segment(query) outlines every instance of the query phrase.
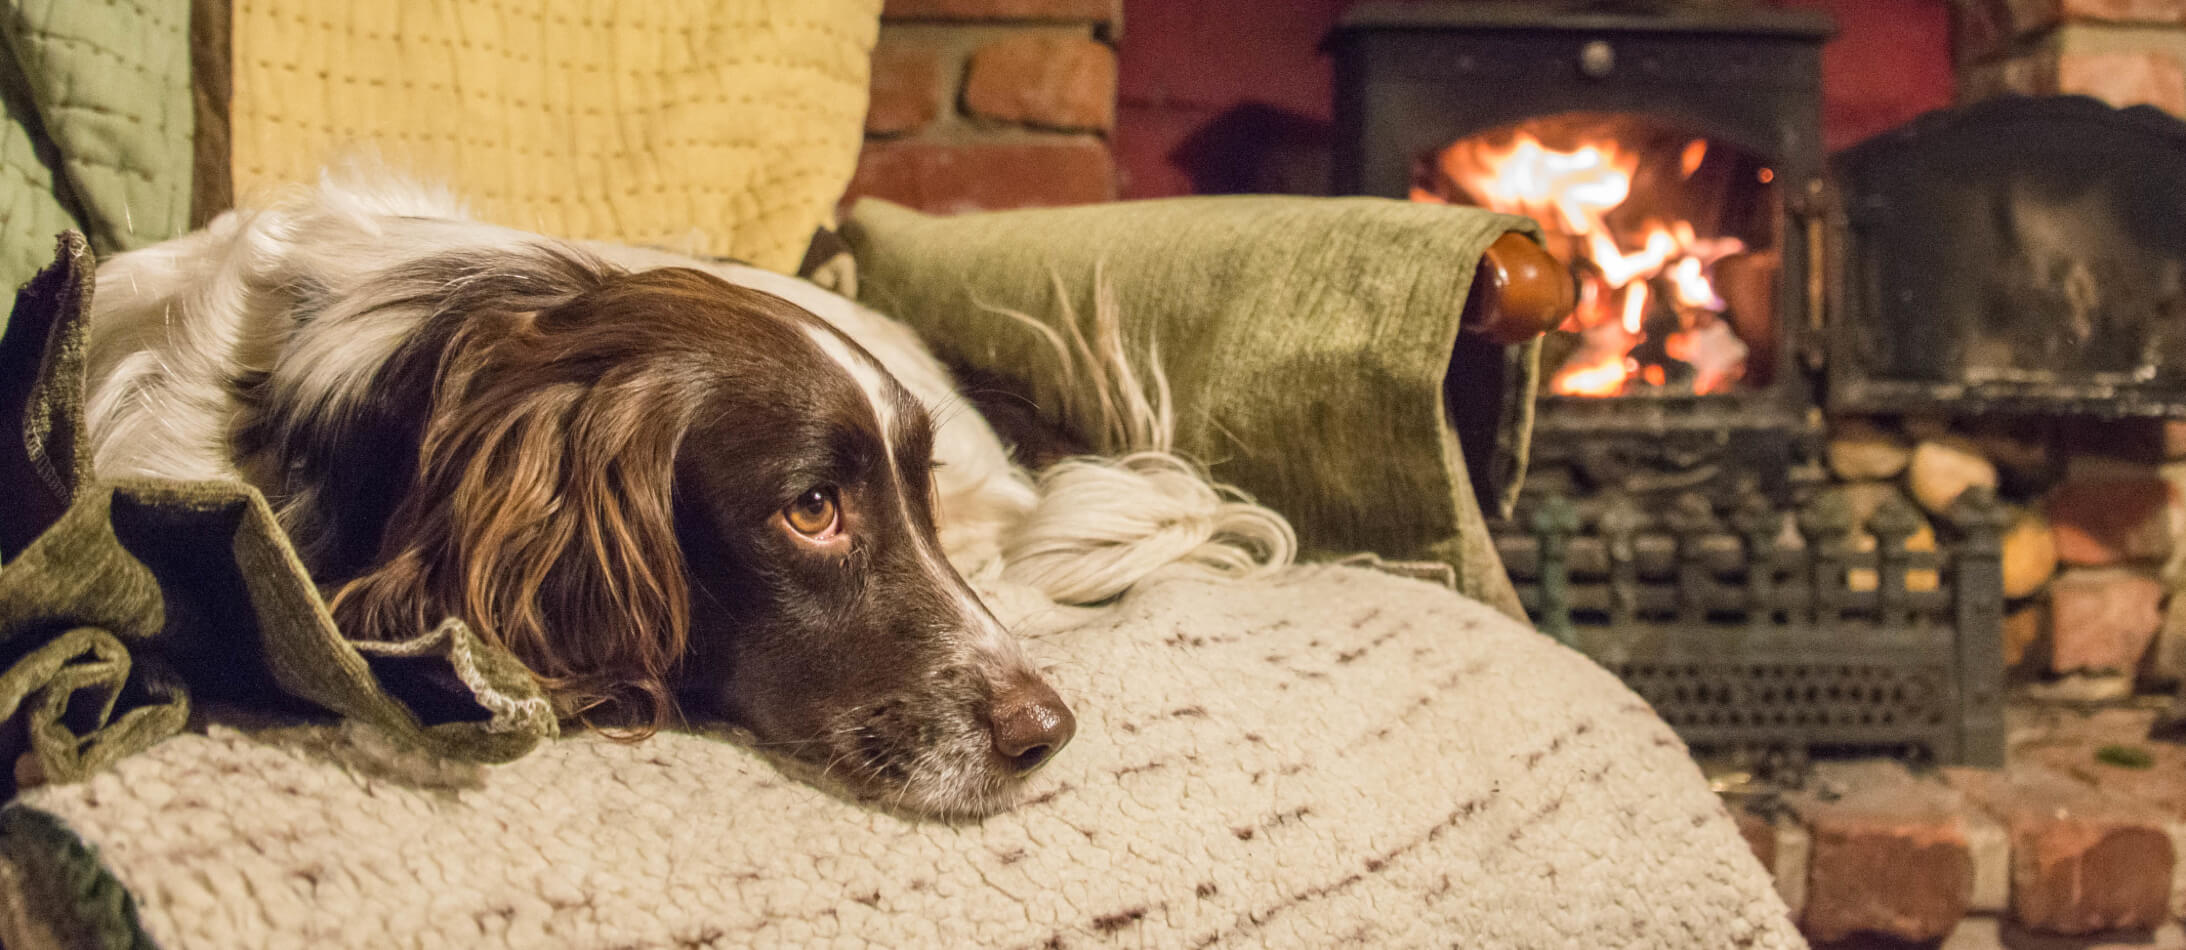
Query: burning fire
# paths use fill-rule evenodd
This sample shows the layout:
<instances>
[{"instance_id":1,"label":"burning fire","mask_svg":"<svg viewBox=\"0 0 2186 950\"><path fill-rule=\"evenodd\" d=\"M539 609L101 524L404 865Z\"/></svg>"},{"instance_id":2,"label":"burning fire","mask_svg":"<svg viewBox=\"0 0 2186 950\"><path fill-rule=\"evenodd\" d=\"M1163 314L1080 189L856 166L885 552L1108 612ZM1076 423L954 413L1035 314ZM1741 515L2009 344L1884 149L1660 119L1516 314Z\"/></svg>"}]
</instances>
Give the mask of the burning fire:
<instances>
[{"instance_id":1,"label":"burning fire","mask_svg":"<svg viewBox=\"0 0 2186 950\"><path fill-rule=\"evenodd\" d=\"M1727 307L1710 277L1715 263L1746 248L1737 238L1702 238L1690 221L1646 218L1623 234L1609 219L1631 199L1642 156L1612 140L1589 141L1567 151L1548 146L1532 134L1521 132L1506 140L1470 139L1445 149L1438 157L1439 172L1474 202L1492 210L1531 217L1542 224L1552 251L1571 263L1582 281L1577 308L1561 329L1578 335L1578 346L1549 380L1552 393L1616 397L1636 386L1668 387L1676 371L1679 388L1700 394L1724 391L1742 377L1748 350L1724 318ZM1689 180L1707 160L1708 142L1694 138L1676 154L1677 174ZM1454 197L1415 187L1413 200L1444 203Z\"/></svg>"}]
</instances>

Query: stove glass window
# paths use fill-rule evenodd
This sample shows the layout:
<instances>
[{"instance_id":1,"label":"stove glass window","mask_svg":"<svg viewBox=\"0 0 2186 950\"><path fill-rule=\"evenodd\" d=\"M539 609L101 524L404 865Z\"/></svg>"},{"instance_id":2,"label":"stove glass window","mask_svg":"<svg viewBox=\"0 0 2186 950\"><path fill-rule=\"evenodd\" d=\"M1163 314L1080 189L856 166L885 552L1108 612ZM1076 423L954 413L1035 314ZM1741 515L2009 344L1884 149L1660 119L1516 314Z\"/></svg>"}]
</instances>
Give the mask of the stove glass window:
<instances>
[{"instance_id":1,"label":"stove glass window","mask_svg":"<svg viewBox=\"0 0 2186 950\"><path fill-rule=\"evenodd\" d=\"M1418 160L1410 196L1417 201L1475 205L1535 219L1545 230L1550 251L1571 266L1579 285L1579 307L1545 342L1544 367L1549 395L1576 397L1708 396L1767 386L1774 367L1781 214L1774 171L1762 155L1639 115L1580 112L1545 117L1472 135Z\"/></svg>"}]
</instances>

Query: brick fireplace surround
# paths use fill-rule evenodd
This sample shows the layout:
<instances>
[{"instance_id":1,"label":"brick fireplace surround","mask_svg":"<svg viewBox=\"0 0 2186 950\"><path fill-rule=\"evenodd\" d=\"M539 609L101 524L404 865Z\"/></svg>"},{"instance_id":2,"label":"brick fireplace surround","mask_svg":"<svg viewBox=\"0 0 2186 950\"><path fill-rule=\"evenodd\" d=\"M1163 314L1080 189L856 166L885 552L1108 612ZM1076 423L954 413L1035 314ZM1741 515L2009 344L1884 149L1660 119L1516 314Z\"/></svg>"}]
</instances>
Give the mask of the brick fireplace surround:
<instances>
[{"instance_id":1,"label":"brick fireplace surround","mask_svg":"<svg viewBox=\"0 0 2186 950\"><path fill-rule=\"evenodd\" d=\"M2186 571L2186 420L1833 418L1829 458L1833 488L1864 510L1899 492L1936 511L1936 496L1970 483L1994 484L2017 516L2007 544L2005 647L2016 694L2007 768L1914 773L1887 761L1824 766L1802 789L1749 795L1726 775L1727 797L1808 933L1826 946L1866 946L1878 938L1968 950L1991 947L2186 946L2186 746L2148 741L2149 724L2186 671ZM864 151L852 190L940 212L1086 202L1172 193L1193 179L1167 167L1191 91L1175 86L1179 76L1225 72L1228 59L1262 59L1279 112L1325 122L1311 85L1326 82L1326 64L1290 26L1185 42L1167 32L1135 49L1123 33L1124 0L887 0ZM1847 39L1825 54L1826 140L1837 148L1942 102L1953 80L1961 102L2007 93L2082 93L2120 106L2146 103L2186 118L2186 0L1795 0L1789 5L1826 7ZM1220 0L1134 0L1134 30L1229 17ZM1269 0L1268 17L1332 23L1344 0ZM1122 150L1118 151L1118 46L1125 66ZM1903 35L1908 22L1949 30L1949 39ZM1199 62L1195 43L1243 45ZM1900 62L1906 51L1927 51L1952 63ZM1160 83L1166 100L1136 98L1132 89Z\"/></svg>"},{"instance_id":2,"label":"brick fireplace surround","mask_svg":"<svg viewBox=\"0 0 2186 950\"><path fill-rule=\"evenodd\" d=\"M1109 142L1116 118L1117 58L1112 44L1120 19L1119 0L888 0L873 64L872 99L866 123L867 140L849 196L875 195L936 212L1095 202L1116 198L1116 172Z\"/></svg>"}]
</instances>

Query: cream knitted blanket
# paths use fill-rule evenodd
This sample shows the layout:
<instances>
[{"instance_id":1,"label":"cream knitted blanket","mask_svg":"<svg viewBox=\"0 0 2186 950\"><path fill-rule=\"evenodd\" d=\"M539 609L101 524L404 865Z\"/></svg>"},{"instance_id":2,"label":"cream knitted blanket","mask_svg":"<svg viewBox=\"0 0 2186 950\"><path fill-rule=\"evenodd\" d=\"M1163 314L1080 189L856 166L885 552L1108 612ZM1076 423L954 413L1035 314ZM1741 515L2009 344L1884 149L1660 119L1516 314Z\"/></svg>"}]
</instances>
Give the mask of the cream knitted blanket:
<instances>
[{"instance_id":1,"label":"cream knitted blanket","mask_svg":"<svg viewBox=\"0 0 2186 950\"><path fill-rule=\"evenodd\" d=\"M987 590L997 615L1015 624L1079 713L1080 732L1018 810L972 825L909 821L832 797L736 744L676 733L629 745L586 736L554 742L504 767L451 767L403 760L357 727L181 735L82 783L44 788L25 797L98 849L106 869L133 893L143 932L162 947L708 946L1055 947L1139 946L1802 947L1771 884L1675 737L1647 706L1600 668L1492 610L1437 587L1358 568L1313 567L1260 584L1163 577L1103 609L1060 609L1020 590ZM39 945L35 927L0 913L0 941L18 950ZM25 867L0 868L0 907L21 899Z\"/></svg>"}]
</instances>

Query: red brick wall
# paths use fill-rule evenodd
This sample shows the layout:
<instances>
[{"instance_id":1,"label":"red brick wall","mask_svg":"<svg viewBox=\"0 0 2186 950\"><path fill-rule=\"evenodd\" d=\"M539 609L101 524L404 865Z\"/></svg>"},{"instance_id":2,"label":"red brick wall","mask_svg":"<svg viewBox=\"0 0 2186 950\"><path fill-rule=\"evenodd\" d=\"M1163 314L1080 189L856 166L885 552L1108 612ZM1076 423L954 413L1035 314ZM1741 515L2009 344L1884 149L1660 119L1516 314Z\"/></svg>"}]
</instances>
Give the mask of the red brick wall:
<instances>
[{"instance_id":1,"label":"red brick wall","mask_svg":"<svg viewBox=\"0 0 2186 950\"><path fill-rule=\"evenodd\" d=\"M2146 104L2186 117L2186 0L1964 0L1958 54L1968 99L2007 93L2089 95L2119 107Z\"/></svg>"},{"instance_id":2,"label":"red brick wall","mask_svg":"<svg viewBox=\"0 0 2186 950\"><path fill-rule=\"evenodd\" d=\"M1900 125L1922 113L1953 104L1957 87L1952 59L1951 4L1943 0L1775 0L1778 6L1818 9L1830 14L1838 25L1838 36L1823 48L1824 93L1824 146L1835 151Z\"/></svg>"},{"instance_id":3,"label":"red brick wall","mask_svg":"<svg viewBox=\"0 0 2186 950\"><path fill-rule=\"evenodd\" d=\"M1237 5L1223 0L1124 0L1129 31L1120 44L1122 69L1116 146L1125 196L1140 197L1227 191L1312 191L1324 181L1332 89L1331 63L1317 46L1351 0L1255 0L1256 16L1236 16Z\"/></svg>"},{"instance_id":4,"label":"red brick wall","mask_svg":"<svg viewBox=\"0 0 2186 950\"><path fill-rule=\"evenodd\" d=\"M1109 41L1116 19L1115 0L888 0L873 64L872 102L866 122L867 142L845 201L868 194L939 212L1095 202L1116 197L1116 174L1107 139L1115 124L1116 54Z\"/></svg>"}]
</instances>

